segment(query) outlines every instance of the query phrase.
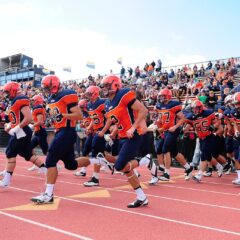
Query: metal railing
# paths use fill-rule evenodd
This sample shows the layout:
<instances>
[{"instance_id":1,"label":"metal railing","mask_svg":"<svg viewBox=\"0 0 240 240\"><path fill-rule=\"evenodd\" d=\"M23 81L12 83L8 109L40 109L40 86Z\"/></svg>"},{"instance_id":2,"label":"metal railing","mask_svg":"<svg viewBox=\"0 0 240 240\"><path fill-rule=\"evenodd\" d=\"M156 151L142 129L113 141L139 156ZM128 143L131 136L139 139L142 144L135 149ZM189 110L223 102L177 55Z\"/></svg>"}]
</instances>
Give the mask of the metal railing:
<instances>
[{"instance_id":1,"label":"metal railing","mask_svg":"<svg viewBox=\"0 0 240 240\"><path fill-rule=\"evenodd\" d=\"M180 70L184 67L187 66L188 68L191 67L191 70L195 64L199 69L203 63L205 70L206 68L208 63L211 62L212 62L212 67L213 65L212 69L213 67L214 69L214 65L218 62L222 63L226 63L229 59L233 58L235 61L235 62L240 64L240 57L232 57L228 58L218 59L213 60L209 60L201 62L188 63L184 64L175 65L169 66L163 66L162 68L162 72L169 71L171 69L173 69L175 73L176 73L179 68Z\"/></svg>"}]
</instances>

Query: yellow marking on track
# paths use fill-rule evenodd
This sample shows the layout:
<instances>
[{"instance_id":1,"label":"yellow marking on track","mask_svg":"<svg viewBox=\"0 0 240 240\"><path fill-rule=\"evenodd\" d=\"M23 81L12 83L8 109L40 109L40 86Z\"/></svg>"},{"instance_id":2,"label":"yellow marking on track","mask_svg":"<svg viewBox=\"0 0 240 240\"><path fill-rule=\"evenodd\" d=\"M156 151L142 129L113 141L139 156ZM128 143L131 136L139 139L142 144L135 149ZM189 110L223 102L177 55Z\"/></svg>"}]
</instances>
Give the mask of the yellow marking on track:
<instances>
[{"instance_id":1,"label":"yellow marking on track","mask_svg":"<svg viewBox=\"0 0 240 240\"><path fill-rule=\"evenodd\" d=\"M179 175L171 177L171 179L184 179L186 177L184 176L186 175L183 174Z\"/></svg>"},{"instance_id":2,"label":"yellow marking on track","mask_svg":"<svg viewBox=\"0 0 240 240\"><path fill-rule=\"evenodd\" d=\"M69 196L71 198L110 198L111 196L111 195L108 190L98 190L100 191L89 192L75 195Z\"/></svg>"},{"instance_id":3,"label":"yellow marking on track","mask_svg":"<svg viewBox=\"0 0 240 240\"><path fill-rule=\"evenodd\" d=\"M0 210L9 211L42 211L57 210L60 202L60 199L56 198L55 200L54 198L54 203L52 204L34 204L32 203L18 206L2 209Z\"/></svg>"}]
</instances>

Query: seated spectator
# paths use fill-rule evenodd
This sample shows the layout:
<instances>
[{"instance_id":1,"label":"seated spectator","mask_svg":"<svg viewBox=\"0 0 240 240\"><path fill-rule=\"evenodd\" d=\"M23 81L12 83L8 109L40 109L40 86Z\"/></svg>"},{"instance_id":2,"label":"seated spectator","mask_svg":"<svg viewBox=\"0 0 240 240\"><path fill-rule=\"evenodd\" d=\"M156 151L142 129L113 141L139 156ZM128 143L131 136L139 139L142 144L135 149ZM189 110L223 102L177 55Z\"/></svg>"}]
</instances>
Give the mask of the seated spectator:
<instances>
[{"instance_id":1,"label":"seated spectator","mask_svg":"<svg viewBox=\"0 0 240 240\"><path fill-rule=\"evenodd\" d=\"M187 93L187 79L181 79L179 82L179 87L177 92L177 96L175 97L179 98Z\"/></svg>"},{"instance_id":2,"label":"seated spectator","mask_svg":"<svg viewBox=\"0 0 240 240\"><path fill-rule=\"evenodd\" d=\"M177 97L179 88L179 84L177 80L173 82L175 83L172 84L172 93L174 97Z\"/></svg>"},{"instance_id":3,"label":"seated spectator","mask_svg":"<svg viewBox=\"0 0 240 240\"><path fill-rule=\"evenodd\" d=\"M230 89L228 88L224 88L223 92L221 92L220 101L220 102L223 107L224 103L224 100L226 96L230 93Z\"/></svg>"},{"instance_id":4,"label":"seated spectator","mask_svg":"<svg viewBox=\"0 0 240 240\"><path fill-rule=\"evenodd\" d=\"M200 93L200 96L199 94L198 98L205 106L207 100L206 91L204 90L203 89Z\"/></svg>"},{"instance_id":5,"label":"seated spectator","mask_svg":"<svg viewBox=\"0 0 240 240\"><path fill-rule=\"evenodd\" d=\"M170 73L168 75L169 78L173 78L175 75L175 73L173 69L170 69Z\"/></svg>"},{"instance_id":6,"label":"seated spectator","mask_svg":"<svg viewBox=\"0 0 240 240\"><path fill-rule=\"evenodd\" d=\"M149 98L148 99L148 105L151 105L149 106L154 105L155 105L157 101L157 94L154 94L156 93L152 91L150 94Z\"/></svg>"},{"instance_id":7,"label":"seated spectator","mask_svg":"<svg viewBox=\"0 0 240 240\"><path fill-rule=\"evenodd\" d=\"M228 76L227 82L227 86L231 89L233 89L234 85L234 77L232 76Z\"/></svg>"},{"instance_id":8,"label":"seated spectator","mask_svg":"<svg viewBox=\"0 0 240 240\"><path fill-rule=\"evenodd\" d=\"M220 91L220 83L216 80L214 80L208 88L209 90L215 92Z\"/></svg>"},{"instance_id":9,"label":"seated spectator","mask_svg":"<svg viewBox=\"0 0 240 240\"><path fill-rule=\"evenodd\" d=\"M193 78L190 78L189 82L186 84L187 90L187 94L193 95L194 93L196 83L195 82Z\"/></svg>"},{"instance_id":10,"label":"seated spectator","mask_svg":"<svg viewBox=\"0 0 240 240\"><path fill-rule=\"evenodd\" d=\"M210 91L206 101L206 105L209 109L213 109L214 110L217 103L218 99L214 92L212 91Z\"/></svg>"},{"instance_id":11,"label":"seated spectator","mask_svg":"<svg viewBox=\"0 0 240 240\"><path fill-rule=\"evenodd\" d=\"M187 94L184 101L182 103L182 109L185 110L191 110L191 106L192 100L190 99L188 94Z\"/></svg>"},{"instance_id":12,"label":"seated spectator","mask_svg":"<svg viewBox=\"0 0 240 240\"><path fill-rule=\"evenodd\" d=\"M200 93L202 88L203 88L203 84L202 80L196 80L196 82L195 86L192 91L194 92L192 93L196 95Z\"/></svg>"},{"instance_id":13,"label":"seated spectator","mask_svg":"<svg viewBox=\"0 0 240 240\"><path fill-rule=\"evenodd\" d=\"M224 69L220 69L217 74L216 78L218 79L216 80L220 80L220 78L224 78L226 74L226 71Z\"/></svg>"}]
</instances>

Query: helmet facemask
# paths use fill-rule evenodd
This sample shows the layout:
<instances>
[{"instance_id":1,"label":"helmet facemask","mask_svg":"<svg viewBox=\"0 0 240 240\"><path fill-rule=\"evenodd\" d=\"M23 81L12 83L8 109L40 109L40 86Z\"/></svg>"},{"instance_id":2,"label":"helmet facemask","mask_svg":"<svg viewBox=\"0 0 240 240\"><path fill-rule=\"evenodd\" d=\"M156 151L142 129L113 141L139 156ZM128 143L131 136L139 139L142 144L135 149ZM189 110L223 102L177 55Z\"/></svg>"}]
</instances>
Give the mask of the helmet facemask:
<instances>
[{"instance_id":1,"label":"helmet facemask","mask_svg":"<svg viewBox=\"0 0 240 240\"><path fill-rule=\"evenodd\" d=\"M164 104L166 104L168 101L168 99L166 95L158 95L158 102Z\"/></svg>"},{"instance_id":2,"label":"helmet facemask","mask_svg":"<svg viewBox=\"0 0 240 240\"><path fill-rule=\"evenodd\" d=\"M101 87L102 87L102 91L104 96L107 97L111 96L112 95L116 93L114 92L116 91L112 90L112 86L113 82L111 83L103 83Z\"/></svg>"}]
</instances>

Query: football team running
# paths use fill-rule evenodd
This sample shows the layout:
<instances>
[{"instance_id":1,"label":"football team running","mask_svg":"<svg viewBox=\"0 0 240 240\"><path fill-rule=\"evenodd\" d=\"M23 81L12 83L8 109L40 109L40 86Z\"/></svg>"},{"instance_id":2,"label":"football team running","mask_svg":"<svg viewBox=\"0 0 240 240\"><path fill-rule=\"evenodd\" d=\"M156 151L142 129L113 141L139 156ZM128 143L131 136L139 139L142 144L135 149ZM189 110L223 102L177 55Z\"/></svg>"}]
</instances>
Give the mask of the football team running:
<instances>
[{"instance_id":1,"label":"football team running","mask_svg":"<svg viewBox=\"0 0 240 240\"><path fill-rule=\"evenodd\" d=\"M40 94L34 96L30 99L21 92L20 84L13 82L7 83L4 87L3 96L11 101L4 129L10 136L6 151L6 168L1 172L2 178L0 182L0 187L9 187L16 164L17 154L32 163L30 170L37 168L46 175L46 184L44 193L30 199L37 204L46 204L54 202L54 186L57 180L60 160L64 163L64 167L69 170L81 169L73 174L77 176L85 177L88 165L93 165L93 173L91 178L83 184L87 187L100 186L99 175L101 166L109 169L112 173L119 172L126 176L129 183L136 194L136 199L127 205L128 208L135 208L148 205L148 199L141 186L137 166L146 166L150 175L149 185L155 185L160 181L170 181L171 177L170 170L171 162L174 157L185 169L185 180L192 179L199 183L202 181L203 176L212 176L212 167L216 167L218 176L222 176L224 171L229 174L231 169L236 168L237 178L231 182L236 185L240 185L240 157L239 153L240 139L240 93L238 92L233 95L228 95L225 100L225 106L220 114L216 114L211 110L205 109L201 101L195 100L188 111L183 110L180 102L172 99L172 91L166 88L159 91L157 104L154 109L156 118L151 129L147 126L146 121L148 111L142 102L137 99L134 91L128 88L123 88L121 80L118 76L110 75L102 79L101 88L92 85L86 89L83 99L79 99L77 93L72 90L62 88L60 80L56 75L47 75L42 81L42 88L48 96L48 100L44 103L44 99ZM181 132L187 133L192 131L196 133L199 139L201 161L198 173L193 176L193 167L178 150L177 140ZM83 147L82 156L76 158L74 146L77 138L76 122L80 122L81 128L85 129L87 137ZM157 134L156 143L157 162L153 161L150 151L150 144L148 132L153 130ZM46 127L50 126L55 129L55 135L48 147ZM38 144L46 157L45 162L41 161L34 150ZM226 152L225 158L222 150L225 146Z\"/></svg>"}]
</instances>

